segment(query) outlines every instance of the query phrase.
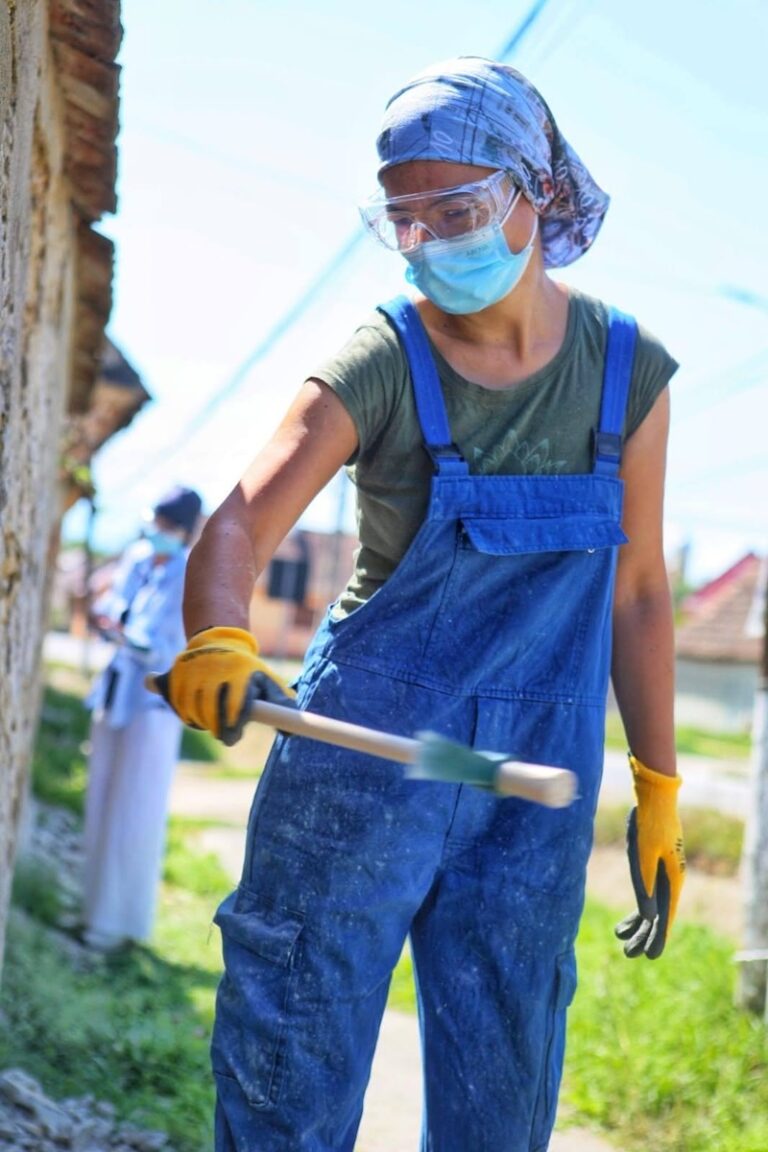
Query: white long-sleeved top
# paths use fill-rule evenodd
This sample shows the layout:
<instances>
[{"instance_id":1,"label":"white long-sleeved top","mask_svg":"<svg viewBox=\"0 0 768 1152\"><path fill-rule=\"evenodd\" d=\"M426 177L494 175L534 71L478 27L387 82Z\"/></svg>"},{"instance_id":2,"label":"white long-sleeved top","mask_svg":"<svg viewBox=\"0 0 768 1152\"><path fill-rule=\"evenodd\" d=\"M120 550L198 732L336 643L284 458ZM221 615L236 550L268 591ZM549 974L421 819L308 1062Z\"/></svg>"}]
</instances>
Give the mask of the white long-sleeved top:
<instances>
[{"instance_id":1,"label":"white long-sleeved top","mask_svg":"<svg viewBox=\"0 0 768 1152\"><path fill-rule=\"evenodd\" d=\"M93 604L93 611L118 622L127 614L123 636L124 643L117 646L112 660L93 686L87 702L94 711L102 713L109 697L105 718L111 728L123 727L140 711L152 708L168 708L162 699L144 688L144 678L148 671L166 671L186 642L181 611L187 550L169 558L165 563L155 565L151 548L147 541L140 541L126 549L110 588Z\"/></svg>"}]
</instances>

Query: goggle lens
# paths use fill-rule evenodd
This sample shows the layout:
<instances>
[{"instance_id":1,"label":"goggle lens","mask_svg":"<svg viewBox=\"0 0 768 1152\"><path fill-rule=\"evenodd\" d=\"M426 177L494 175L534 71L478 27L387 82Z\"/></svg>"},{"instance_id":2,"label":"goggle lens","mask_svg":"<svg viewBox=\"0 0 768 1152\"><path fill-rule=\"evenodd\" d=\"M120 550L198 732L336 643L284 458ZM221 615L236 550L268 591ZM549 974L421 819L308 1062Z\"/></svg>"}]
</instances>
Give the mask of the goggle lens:
<instances>
[{"instance_id":1,"label":"goggle lens","mask_svg":"<svg viewBox=\"0 0 768 1152\"><path fill-rule=\"evenodd\" d=\"M364 223L379 241L394 251L407 252L430 240L449 240L463 237L496 222L501 222L506 218L519 191L505 172L500 171L481 181L417 195L388 198L379 193L370 198L360 209Z\"/></svg>"}]
</instances>

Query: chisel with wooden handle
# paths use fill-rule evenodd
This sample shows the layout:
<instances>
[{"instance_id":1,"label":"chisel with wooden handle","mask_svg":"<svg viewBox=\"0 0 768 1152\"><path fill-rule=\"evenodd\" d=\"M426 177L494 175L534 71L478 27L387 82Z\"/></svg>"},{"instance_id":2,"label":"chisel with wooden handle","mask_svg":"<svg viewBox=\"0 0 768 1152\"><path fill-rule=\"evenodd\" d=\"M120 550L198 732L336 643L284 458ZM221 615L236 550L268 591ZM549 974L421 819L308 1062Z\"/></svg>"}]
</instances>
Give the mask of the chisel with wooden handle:
<instances>
[{"instance_id":1,"label":"chisel with wooden handle","mask_svg":"<svg viewBox=\"0 0 768 1152\"><path fill-rule=\"evenodd\" d=\"M416 738L409 738L306 711L256 700L250 707L250 720L284 732L404 764L408 778L453 783L466 783L490 790L497 794L529 800L551 808L566 808L576 796L577 777L568 769L515 760L499 753L479 752L430 732L418 733ZM155 676L148 676L144 682L149 690L160 693Z\"/></svg>"}]
</instances>

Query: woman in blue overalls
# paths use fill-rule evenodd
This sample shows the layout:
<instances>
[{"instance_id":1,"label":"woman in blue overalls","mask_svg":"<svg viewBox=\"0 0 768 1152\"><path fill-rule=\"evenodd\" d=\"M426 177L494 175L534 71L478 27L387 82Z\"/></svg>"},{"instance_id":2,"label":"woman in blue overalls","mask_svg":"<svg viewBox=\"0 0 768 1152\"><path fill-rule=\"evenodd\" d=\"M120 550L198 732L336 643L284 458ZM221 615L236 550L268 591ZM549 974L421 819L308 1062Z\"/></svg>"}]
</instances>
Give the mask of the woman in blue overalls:
<instances>
[{"instance_id":1,"label":"woman in blue overalls","mask_svg":"<svg viewBox=\"0 0 768 1152\"><path fill-rule=\"evenodd\" d=\"M555 811L456 785L406 781L397 765L292 737L278 736L253 804L241 885L218 910L225 960L213 1044L219 1152L352 1150L391 972L409 935L416 975L424 1058L423 1152L544 1152L554 1120L564 1047L565 1014L576 987L574 952L602 763L605 699L610 667L630 746L638 799L628 845L639 910L621 927L628 955L657 956L666 942L683 876L672 717L672 627L660 532L671 357L632 321L552 280L545 270L575 260L593 241L609 202L560 133L540 94L514 69L470 56L429 69L392 97L378 142L382 192L363 207L364 219L377 238L404 255L415 303L400 297L368 320L336 358L311 374L274 438L209 522L191 557L185 602L188 647L173 664L165 691L184 720L237 739L252 693L277 691L247 626L252 582L309 501L345 462L358 488L360 549L354 573L312 643L298 687L298 706L404 735L428 728L471 746L571 768L579 775L579 797L568 809Z\"/></svg>"}]
</instances>

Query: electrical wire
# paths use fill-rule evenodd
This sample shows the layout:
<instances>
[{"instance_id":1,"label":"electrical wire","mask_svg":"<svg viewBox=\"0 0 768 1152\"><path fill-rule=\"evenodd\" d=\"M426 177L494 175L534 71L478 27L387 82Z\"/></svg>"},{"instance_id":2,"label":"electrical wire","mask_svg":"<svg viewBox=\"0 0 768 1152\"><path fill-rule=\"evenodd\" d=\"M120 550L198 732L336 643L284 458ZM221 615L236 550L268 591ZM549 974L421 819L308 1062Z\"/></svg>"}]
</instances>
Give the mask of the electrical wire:
<instances>
[{"instance_id":1,"label":"electrical wire","mask_svg":"<svg viewBox=\"0 0 768 1152\"><path fill-rule=\"evenodd\" d=\"M737 479L754 473L768 470L768 455L764 450L761 455L734 465L727 465L707 472L702 475L678 481L675 485L675 492L695 487L699 487L717 481L720 487L722 483L733 479Z\"/></svg>"},{"instance_id":2,"label":"electrical wire","mask_svg":"<svg viewBox=\"0 0 768 1152\"><path fill-rule=\"evenodd\" d=\"M278 184L289 185L292 189L301 188L340 201L341 195L338 187L310 178L300 170L285 169L263 163L250 156L236 156L221 149L211 148L209 144L203 146L192 138L161 125L145 125L140 122L132 129L146 138L184 151L209 163L238 172L255 175Z\"/></svg>"},{"instance_id":3,"label":"electrical wire","mask_svg":"<svg viewBox=\"0 0 768 1152\"><path fill-rule=\"evenodd\" d=\"M549 0L536 0L522 21L495 57L498 61L503 61L513 54L533 25L538 19Z\"/></svg>"},{"instance_id":4,"label":"electrical wire","mask_svg":"<svg viewBox=\"0 0 768 1152\"><path fill-rule=\"evenodd\" d=\"M334 276L342 270L366 236L361 227L344 242L302 294L293 303L249 354L244 358L227 379L189 419L170 443L163 447L161 458L156 463L144 464L134 472L121 478L119 486L123 490L152 473L160 463L164 465L184 447L190 438L207 420L215 409L236 392L255 365L266 357L308 309ZM502 60L511 55L536 22L549 0L536 0L495 58Z\"/></svg>"},{"instance_id":5,"label":"electrical wire","mask_svg":"<svg viewBox=\"0 0 768 1152\"><path fill-rule=\"evenodd\" d=\"M718 404L754 388L768 385L768 348L759 351L737 365L727 366L716 373L701 380L694 377L688 379L684 390L679 390L679 394L686 403L683 412L687 421L700 416ZM698 402L690 406L692 399Z\"/></svg>"}]
</instances>

